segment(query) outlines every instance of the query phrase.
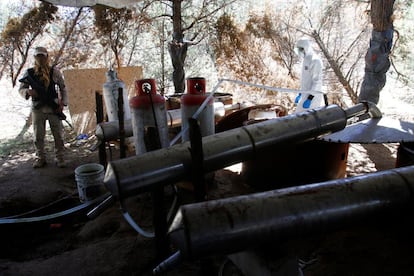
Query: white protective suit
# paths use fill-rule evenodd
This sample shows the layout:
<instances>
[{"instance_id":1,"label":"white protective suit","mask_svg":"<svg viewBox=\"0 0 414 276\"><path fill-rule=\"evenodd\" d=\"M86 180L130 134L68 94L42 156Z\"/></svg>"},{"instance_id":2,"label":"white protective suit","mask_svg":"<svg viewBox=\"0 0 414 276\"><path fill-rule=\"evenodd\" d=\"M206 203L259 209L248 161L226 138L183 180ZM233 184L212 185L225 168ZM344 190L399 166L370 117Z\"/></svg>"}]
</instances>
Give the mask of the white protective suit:
<instances>
[{"instance_id":1,"label":"white protective suit","mask_svg":"<svg viewBox=\"0 0 414 276\"><path fill-rule=\"evenodd\" d=\"M315 54L312 48L311 43L308 39L300 39L296 44L295 48L295 52L301 57L303 57L303 60L301 74L301 85L300 90L303 90L304 92L298 94L295 100L295 104L297 105L295 112L301 112L310 109L316 108L325 105L324 95L321 93L322 89L322 76L323 64L319 56Z\"/></svg>"}]
</instances>

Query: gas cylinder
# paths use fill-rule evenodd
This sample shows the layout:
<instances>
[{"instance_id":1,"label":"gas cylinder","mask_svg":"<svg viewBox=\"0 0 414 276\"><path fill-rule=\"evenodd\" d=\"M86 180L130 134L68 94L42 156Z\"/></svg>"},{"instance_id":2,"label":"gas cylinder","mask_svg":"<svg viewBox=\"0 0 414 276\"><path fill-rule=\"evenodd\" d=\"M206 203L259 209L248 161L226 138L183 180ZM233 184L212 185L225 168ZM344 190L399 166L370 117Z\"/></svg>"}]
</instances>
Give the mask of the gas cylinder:
<instances>
[{"instance_id":1,"label":"gas cylinder","mask_svg":"<svg viewBox=\"0 0 414 276\"><path fill-rule=\"evenodd\" d=\"M109 69L106 74L107 81L103 84L103 94L104 100L109 122L118 120L118 106L119 88L122 88L123 99L124 105L124 120L127 120L131 118L131 114L130 109L128 103L128 92L123 81L117 78L117 73L113 69Z\"/></svg>"},{"instance_id":2,"label":"gas cylinder","mask_svg":"<svg viewBox=\"0 0 414 276\"><path fill-rule=\"evenodd\" d=\"M188 119L191 118L203 103L210 95L206 92L206 80L203 78L197 77L199 78L187 78L187 94L184 94L181 98L181 105L182 127L183 130L189 127ZM203 111L200 114L197 119L199 123L200 127L201 135L206 136L214 134L214 99L215 98L211 97ZM189 131L187 130L182 135L182 141L189 141Z\"/></svg>"},{"instance_id":3,"label":"gas cylinder","mask_svg":"<svg viewBox=\"0 0 414 276\"><path fill-rule=\"evenodd\" d=\"M132 97L129 103L131 108L132 120L133 138L135 147L135 151L137 155L160 148L164 148L169 146L168 128L167 121L167 116L164 97L156 93L156 84L155 79L140 79L135 82L135 88L136 96Z\"/></svg>"}]
</instances>

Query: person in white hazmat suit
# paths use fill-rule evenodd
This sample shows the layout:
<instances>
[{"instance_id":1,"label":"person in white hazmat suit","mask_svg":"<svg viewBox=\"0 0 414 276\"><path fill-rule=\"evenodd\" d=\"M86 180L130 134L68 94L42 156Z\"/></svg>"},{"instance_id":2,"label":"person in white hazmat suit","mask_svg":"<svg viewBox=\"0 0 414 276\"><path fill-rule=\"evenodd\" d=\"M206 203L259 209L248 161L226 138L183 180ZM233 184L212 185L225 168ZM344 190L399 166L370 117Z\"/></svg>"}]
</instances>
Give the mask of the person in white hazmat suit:
<instances>
[{"instance_id":1,"label":"person in white hazmat suit","mask_svg":"<svg viewBox=\"0 0 414 276\"><path fill-rule=\"evenodd\" d=\"M303 38L298 41L295 46L295 51L297 55L303 59L301 73L301 84L300 88L303 92L299 93L295 99L295 103L296 107L295 113L300 112L326 105L325 104L324 95L325 94L321 93L322 89L322 77L323 65L322 61L318 55L313 51L310 39Z\"/></svg>"}]
</instances>

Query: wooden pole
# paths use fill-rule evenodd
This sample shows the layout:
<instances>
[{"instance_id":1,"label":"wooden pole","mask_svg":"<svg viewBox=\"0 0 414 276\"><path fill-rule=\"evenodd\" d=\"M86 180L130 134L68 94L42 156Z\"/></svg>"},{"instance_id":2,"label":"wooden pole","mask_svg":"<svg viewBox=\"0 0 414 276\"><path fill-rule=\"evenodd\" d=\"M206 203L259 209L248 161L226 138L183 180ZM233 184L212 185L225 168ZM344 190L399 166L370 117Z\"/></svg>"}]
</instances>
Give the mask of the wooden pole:
<instances>
[{"instance_id":1,"label":"wooden pole","mask_svg":"<svg viewBox=\"0 0 414 276\"><path fill-rule=\"evenodd\" d=\"M124 121L124 109L123 94L124 90L120 87L118 90L118 117L119 127L120 147L120 158L125 158L126 156L125 134Z\"/></svg>"},{"instance_id":2,"label":"wooden pole","mask_svg":"<svg viewBox=\"0 0 414 276\"><path fill-rule=\"evenodd\" d=\"M97 124L102 123L104 120L103 101L103 98L101 93L98 91L95 92L96 112L96 116ZM99 145L99 160L100 164L104 166L106 169L107 163L106 149L106 145L105 141L101 141L103 142Z\"/></svg>"}]
</instances>

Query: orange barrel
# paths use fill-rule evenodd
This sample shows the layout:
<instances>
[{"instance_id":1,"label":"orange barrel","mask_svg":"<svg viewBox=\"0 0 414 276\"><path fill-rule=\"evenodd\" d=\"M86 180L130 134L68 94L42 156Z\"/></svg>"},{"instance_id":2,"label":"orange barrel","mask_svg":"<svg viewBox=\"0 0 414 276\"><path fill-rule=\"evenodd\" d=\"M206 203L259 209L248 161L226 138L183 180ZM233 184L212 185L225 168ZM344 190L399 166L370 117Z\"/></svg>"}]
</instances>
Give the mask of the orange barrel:
<instances>
[{"instance_id":1,"label":"orange barrel","mask_svg":"<svg viewBox=\"0 0 414 276\"><path fill-rule=\"evenodd\" d=\"M141 154L160 147L164 148L169 146L168 128L167 121L167 117L164 97L156 93L156 84L155 79L143 79L135 81L135 85L136 95L129 102L131 108L133 137L136 155ZM149 131L153 131L152 136Z\"/></svg>"},{"instance_id":2,"label":"orange barrel","mask_svg":"<svg viewBox=\"0 0 414 276\"><path fill-rule=\"evenodd\" d=\"M187 78L187 94L184 94L181 98L181 107L182 125L182 129L188 129L183 134L182 141L189 141L189 135L188 126L189 128L188 119L194 115L206 99L210 96L209 93L206 93L206 80L203 78L196 77L198 78ZM197 119L200 125L201 135L206 136L214 134L214 99L215 98L211 97L203 111L199 115Z\"/></svg>"}]
</instances>

